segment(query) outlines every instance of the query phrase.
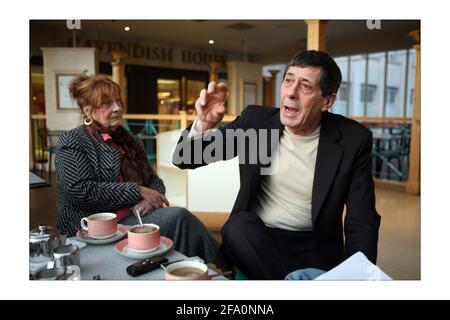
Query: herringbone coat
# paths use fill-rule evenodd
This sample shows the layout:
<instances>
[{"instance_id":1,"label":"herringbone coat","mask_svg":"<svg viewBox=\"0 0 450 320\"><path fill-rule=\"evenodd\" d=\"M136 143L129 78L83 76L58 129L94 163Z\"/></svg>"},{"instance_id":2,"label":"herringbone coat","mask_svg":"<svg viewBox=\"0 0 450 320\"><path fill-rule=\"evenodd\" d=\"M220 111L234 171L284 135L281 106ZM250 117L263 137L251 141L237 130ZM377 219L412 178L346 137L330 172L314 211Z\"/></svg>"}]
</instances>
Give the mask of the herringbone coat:
<instances>
[{"instance_id":1,"label":"herringbone coat","mask_svg":"<svg viewBox=\"0 0 450 320\"><path fill-rule=\"evenodd\" d=\"M56 155L57 213L57 227L71 236L75 235L75 226L79 226L81 218L100 212L114 212L121 208L133 206L141 200L138 184L133 182L119 182L121 156L118 150L93 138L82 126L63 133L60 137ZM165 194L165 187L162 180L154 173L146 186ZM142 143L137 137L133 136L141 147Z\"/></svg>"}]
</instances>

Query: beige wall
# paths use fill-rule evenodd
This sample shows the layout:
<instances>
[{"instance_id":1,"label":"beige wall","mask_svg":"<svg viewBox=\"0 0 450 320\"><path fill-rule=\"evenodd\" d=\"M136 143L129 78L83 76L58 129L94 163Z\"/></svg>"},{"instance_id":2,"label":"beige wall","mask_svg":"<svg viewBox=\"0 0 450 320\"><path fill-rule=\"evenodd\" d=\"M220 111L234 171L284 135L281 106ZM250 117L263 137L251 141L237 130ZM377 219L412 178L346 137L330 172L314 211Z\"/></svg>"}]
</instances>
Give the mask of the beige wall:
<instances>
[{"instance_id":1,"label":"beige wall","mask_svg":"<svg viewBox=\"0 0 450 320\"><path fill-rule=\"evenodd\" d=\"M97 73L97 61L95 48L42 48L44 69L46 121L47 127L51 130L66 130L71 129L81 124L80 119L80 113L79 109L57 109L57 103L56 80L56 74L73 73L81 74L84 70L88 75Z\"/></svg>"},{"instance_id":2,"label":"beige wall","mask_svg":"<svg viewBox=\"0 0 450 320\"><path fill-rule=\"evenodd\" d=\"M253 83L256 84L256 94L255 103L262 106L263 96L263 88L262 65L258 64L235 61L231 61L227 63L228 81L228 86L230 94L228 100L228 104L227 113L232 114L239 114L246 106L244 88L245 84Z\"/></svg>"}]
</instances>

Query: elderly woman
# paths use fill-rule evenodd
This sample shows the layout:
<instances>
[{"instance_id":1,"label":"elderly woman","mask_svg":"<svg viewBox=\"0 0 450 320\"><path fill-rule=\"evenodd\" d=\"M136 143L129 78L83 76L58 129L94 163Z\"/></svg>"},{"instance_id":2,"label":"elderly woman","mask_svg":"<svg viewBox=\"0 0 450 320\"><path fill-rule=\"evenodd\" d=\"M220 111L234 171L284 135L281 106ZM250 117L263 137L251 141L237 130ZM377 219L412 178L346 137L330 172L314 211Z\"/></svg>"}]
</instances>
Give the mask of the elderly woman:
<instances>
[{"instance_id":1,"label":"elderly woman","mask_svg":"<svg viewBox=\"0 0 450 320\"><path fill-rule=\"evenodd\" d=\"M140 214L144 223L154 223L160 226L161 234L173 240L175 250L189 256L198 256L208 262L214 258L218 249L218 244L201 222L186 209L177 207L163 208L163 204L168 205L165 195L165 186L149 163L140 141L121 126L122 118L122 102L118 85L103 75L80 76L71 83L70 93L81 109L84 125L66 132L60 138L56 158L57 186L57 227L73 237L82 218L98 212L116 212L120 224L133 225L138 222L133 213Z\"/></svg>"}]
</instances>

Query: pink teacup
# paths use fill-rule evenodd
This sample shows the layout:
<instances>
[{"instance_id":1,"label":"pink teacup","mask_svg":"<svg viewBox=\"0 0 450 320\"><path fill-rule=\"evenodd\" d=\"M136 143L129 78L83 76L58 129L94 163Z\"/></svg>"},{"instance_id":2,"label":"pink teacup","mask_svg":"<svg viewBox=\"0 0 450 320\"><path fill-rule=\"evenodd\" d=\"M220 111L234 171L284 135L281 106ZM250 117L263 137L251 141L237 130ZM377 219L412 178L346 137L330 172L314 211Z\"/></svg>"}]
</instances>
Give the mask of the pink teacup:
<instances>
[{"instance_id":1,"label":"pink teacup","mask_svg":"<svg viewBox=\"0 0 450 320\"><path fill-rule=\"evenodd\" d=\"M112 213L97 213L81 219L81 226L87 233L91 237L97 239L105 239L111 237L115 235L117 231L117 218L116 214Z\"/></svg>"},{"instance_id":2,"label":"pink teacup","mask_svg":"<svg viewBox=\"0 0 450 320\"><path fill-rule=\"evenodd\" d=\"M144 224L143 227L137 226L131 227L128 231L128 246L130 250L140 253L145 253L153 251L159 248L160 244L160 229L158 225L154 224Z\"/></svg>"},{"instance_id":3,"label":"pink teacup","mask_svg":"<svg viewBox=\"0 0 450 320\"><path fill-rule=\"evenodd\" d=\"M208 274L208 268L206 264L196 261L182 261L176 262L171 264L166 267L165 272L164 279L167 280L208 280L212 278Z\"/></svg>"}]
</instances>

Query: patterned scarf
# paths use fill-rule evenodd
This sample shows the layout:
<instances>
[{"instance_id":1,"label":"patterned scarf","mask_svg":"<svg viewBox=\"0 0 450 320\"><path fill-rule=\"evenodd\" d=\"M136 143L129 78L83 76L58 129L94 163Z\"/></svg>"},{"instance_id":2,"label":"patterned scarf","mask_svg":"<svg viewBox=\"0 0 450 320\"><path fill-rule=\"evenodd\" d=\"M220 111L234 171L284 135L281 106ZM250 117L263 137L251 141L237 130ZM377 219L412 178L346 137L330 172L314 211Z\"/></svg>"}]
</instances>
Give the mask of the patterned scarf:
<instances>
[{"instance_id":1,"label":"patterned scarf","mask_svg":"<svg viewBox=\"0 0 450 320\"><path fill-rule=\"evenodd\" d=\"M143 149L131 135L121 125L114 131L105 128L95 121L90 125L84 127L94 138L102 143L105 143L121 151L121 174L125 182L134 182L141 186L147 186L151 176L156 174L150 165ZM103 141L101 134L108 133L111 136L112 140Z\"/></svg>"}]
</instances>

